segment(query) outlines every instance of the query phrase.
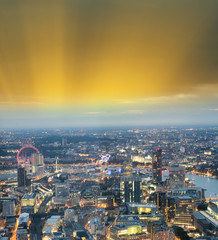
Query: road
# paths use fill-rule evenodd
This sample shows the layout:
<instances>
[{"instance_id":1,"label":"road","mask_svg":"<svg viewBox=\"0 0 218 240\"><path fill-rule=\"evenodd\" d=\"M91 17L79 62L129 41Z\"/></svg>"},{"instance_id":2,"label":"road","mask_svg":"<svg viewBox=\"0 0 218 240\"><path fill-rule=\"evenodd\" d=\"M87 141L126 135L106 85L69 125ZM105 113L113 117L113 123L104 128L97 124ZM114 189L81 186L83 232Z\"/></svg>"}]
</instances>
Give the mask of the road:
<instances>
[{"instance_id":1,"label":"road","mask_svg":"<svg viewBox=\"0 0 218 240\"><path fill-rule=\"evenodd\" d=\"M38 210L38 213L46 213L48 207L47 204L52 198L52 196L46 196L44 200L41 204Z\"/></svg>"}]
</instances>

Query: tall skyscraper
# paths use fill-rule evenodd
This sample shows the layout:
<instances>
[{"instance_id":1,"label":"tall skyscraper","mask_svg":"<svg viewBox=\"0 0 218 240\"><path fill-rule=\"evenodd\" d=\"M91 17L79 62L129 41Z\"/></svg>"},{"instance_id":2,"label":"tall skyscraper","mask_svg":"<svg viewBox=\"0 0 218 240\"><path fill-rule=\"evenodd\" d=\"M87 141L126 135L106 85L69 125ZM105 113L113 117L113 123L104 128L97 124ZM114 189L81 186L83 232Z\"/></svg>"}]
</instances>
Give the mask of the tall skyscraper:
<instances>
[{"instance_id":1,"label":"tall skyscraper","mask_svg":"<svg viewBox=\"0 0 218 240\"><path fill-rule=\"evenodd\" d=\"M27 178L27 173L25 169L26 168L20 167L19 167L17 171L17 177L18 183L18 187L24 187L29 185L29 182Z\"/></svg>"},{"instance_id":2,"label":"tall skyscraper","mask_svg":"<svg viewBox=\"0 0 218 240\"><path fill-rule=\"evenodd\" d=\"M162 182L162 151L161 149L157 149L157 151L153 153L152 166L152 174L153 182L154 184L158 184L158 183Z\"/></svg>"},{"instance_id":3,"label":"tall skyscraper","mask_svg":"<svg viewBox=\"0 0 218 240\"><path fill-rule=\"evenodd\" d=\"M141 200L141 188L142 190L141 182L141 178L138 176L123 176L125 177L121 177L120 182L120 194L121 200L123 203L128 202L138 202L138 204Z\"/></svg>"}]
</instances>

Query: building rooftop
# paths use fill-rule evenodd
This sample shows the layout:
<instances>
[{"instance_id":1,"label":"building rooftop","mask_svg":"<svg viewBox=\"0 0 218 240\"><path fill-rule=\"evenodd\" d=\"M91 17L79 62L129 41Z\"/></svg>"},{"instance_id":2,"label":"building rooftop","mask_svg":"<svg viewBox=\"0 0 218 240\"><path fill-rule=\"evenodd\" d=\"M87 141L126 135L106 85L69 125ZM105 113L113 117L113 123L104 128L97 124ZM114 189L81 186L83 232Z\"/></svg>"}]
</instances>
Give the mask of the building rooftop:
<instances>
[{"instance_id":1,"label":"building rooftop","mask_svg":"<svg viewBox=\"0 0 218 240\"><path fill-rule=\"evenodd\" d=\"M21 198L26 200L33 199L37 196L36 195L35 193L25 193L23 197Z\"/></svg>"},{"instance_id":2,"label":"building rooftop","mask_svg":"<svg viewBox=\"0 0 218 240\"><path fill-rule=\"evenodd\" d=\"M157 208L157 206L155 204L151 203L127 203L128 207L132 207L147 208Z\"/></svg>"}]
</instances>

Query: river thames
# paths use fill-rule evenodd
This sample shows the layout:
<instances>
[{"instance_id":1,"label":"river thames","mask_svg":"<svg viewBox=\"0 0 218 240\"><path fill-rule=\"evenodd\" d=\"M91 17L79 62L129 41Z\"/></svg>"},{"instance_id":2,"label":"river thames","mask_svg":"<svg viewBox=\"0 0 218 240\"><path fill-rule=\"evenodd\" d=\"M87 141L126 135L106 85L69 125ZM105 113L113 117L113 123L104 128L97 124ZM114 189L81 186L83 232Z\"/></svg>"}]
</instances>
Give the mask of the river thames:
<instances>
[{"instance_id":1,"label":"river thames","mask_svg":"<svg viewBox=\"0 0 218 240\"><path fill-rule=\"evenodd\" d=\"M187 173L186 176L189 179L198 187L201 187L207 190L205 192L205 197L207 198L214 197L218 197L218 179L211 178L202 176L189 173Z\"/></svg>"}]
</instances>

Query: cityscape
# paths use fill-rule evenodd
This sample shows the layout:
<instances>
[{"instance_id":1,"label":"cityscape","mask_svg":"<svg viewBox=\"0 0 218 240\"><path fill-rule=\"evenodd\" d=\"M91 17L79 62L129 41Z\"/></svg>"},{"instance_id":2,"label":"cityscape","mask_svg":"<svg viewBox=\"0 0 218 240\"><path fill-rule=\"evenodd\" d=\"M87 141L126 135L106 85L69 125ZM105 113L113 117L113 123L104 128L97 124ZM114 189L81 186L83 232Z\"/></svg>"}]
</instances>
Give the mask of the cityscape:
<instances>
[{"instance_id":1,"label":"cityscape","mask_svg":"<svg viewBox=\"0 0 218 240\"><path fill-rule=\"evenodd\" d=\"M1 215L1 233L2 239L144 239L215 239L218 235L218 193L217 189L218 177L218 164L217 160L218 152L218 127L198 128L172 128L126 128L118 129L114 128L102 129L45 129L1 130L1 151L0 155L1 187L0 199Z\"/></svg>"},{"instance_id":2,"label":"cityscape","mask_svg":"<svg viewBox=\"0 0 218 240\"><path fill-rule=\"evenodd\" d=\"M212 0L76 0L0 0L0 203L0 240L218 240L218 30L218 0Z\"/></svg>"}]
</instances>

